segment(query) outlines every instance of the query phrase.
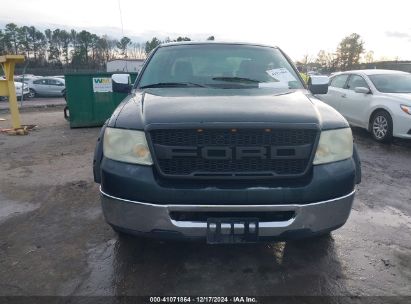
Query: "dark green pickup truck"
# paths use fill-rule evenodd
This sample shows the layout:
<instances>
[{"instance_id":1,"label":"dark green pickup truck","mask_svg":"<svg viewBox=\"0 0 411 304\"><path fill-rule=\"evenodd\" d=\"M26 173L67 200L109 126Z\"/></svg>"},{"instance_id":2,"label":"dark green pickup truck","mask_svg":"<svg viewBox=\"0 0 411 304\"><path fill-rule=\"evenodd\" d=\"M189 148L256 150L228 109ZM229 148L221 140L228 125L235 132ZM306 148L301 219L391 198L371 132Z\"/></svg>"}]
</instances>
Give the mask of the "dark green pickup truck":
<instances>
[{"instance_id":1,"label":"dark green pickup truck","mask_svg":"<svg viewBox=\"0 0 411 304\"><path fill-rule=\"evenodd\" d=\"M361 178L360 162L354 146L350 127L347 122L337 111L315 98L313 94L325 94L328 89L328 78L324 76L313 76L306 86L289 58L278 48L254 44L234 43L191 43L162 44L151 53L134 84L130 85L125 75L113 75L113 90L129 93L103 127L97 143L93 167L96 182L100 184L103 211L107 222L118 232L152 237L169 238L203 239L211 243L231 243L279 240L320 235L341 227L349 216L354 197L355 185Z\"/></svg>"}]
</instances>

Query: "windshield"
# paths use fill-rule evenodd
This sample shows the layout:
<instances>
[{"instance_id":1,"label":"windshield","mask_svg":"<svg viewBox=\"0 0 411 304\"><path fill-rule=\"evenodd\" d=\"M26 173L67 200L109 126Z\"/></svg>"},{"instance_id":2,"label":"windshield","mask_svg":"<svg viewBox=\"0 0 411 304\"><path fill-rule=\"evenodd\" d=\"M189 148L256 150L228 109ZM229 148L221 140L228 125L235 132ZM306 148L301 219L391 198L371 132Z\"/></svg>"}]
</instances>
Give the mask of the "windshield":
<instances>
[{"instance_id":1,"label":"windshield","mask_svg":"<svg viewBox=\"0 0 411 304\"><path fill-rule=\"evenodd\" d=\"M156 87L204 87L229 89L234 88L259 88L294 89L304 88L291 65L278 49L267 47L244 45L216 44L199 44L197 45L181 45L161 47L156 51L144 71L138 86L139 88Z\"/></svg>"},{"instance_id":2,"label":"windshield","mask_svg":"<svg viewBox=\"0 0 411 304\"><path fill-rule=\"evenodd\" d=\"M370 75L369 77L378 91L385 93L411 93L411 74L381 74L379 75Z\"/></svg>"}]
</instances>

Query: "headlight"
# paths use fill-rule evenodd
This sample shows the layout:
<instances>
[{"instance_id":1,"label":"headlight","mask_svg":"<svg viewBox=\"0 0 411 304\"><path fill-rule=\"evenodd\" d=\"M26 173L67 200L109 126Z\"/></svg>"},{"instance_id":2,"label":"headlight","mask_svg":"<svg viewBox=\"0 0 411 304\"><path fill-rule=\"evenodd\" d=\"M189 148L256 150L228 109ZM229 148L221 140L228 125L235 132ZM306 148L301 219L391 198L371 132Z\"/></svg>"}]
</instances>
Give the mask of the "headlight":
<instances>
[{"instance_id":1,"label":"headlight","mask_svg":"<svg viewBox=\"0 0 411 304\"><path fill-rule=\"evenodd\" d=\"M400 104L401 109L406 113L410 115L411 115L411 106L401 105Z\"/></svg>"},{"instance_id":2,"label":"headlight","mask_svg":"<svg viewBox=\"0 0 411 304\"><path fill-rule=\"evenodd\" d=\"M315 165L327 163L334 162L350 158L353 153L353 140L352 133L350 128L346 128L334 130L322 131L317 149L313 163Z\"/></svg>"},{"instance_id":3,"label":"headlight","mask_svg":"<svg viewBox=\"0 0 411 304\"><path fill-rule=\"evenodd\" d=\"M105 130L103 144L103 152L106 157L115 160L123 162L146 165L151 165L153 164L144 132L140 131L120 129L107 127Z\"/></svg>"}]
</instances>

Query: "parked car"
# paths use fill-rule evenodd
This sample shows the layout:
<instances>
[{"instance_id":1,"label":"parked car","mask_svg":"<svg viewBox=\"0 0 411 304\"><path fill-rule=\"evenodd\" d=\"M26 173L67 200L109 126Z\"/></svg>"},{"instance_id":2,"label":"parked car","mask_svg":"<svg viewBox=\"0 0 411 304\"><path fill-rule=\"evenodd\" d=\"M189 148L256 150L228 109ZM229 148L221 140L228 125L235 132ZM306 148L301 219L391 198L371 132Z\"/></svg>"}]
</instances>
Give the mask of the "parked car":
<instances>
[{"instance_id":1,"label":"parked car","mask_svg":"<svg viewBox=\"0 0 411 304\"><path fill-rule=\"evenodd\" d=\"M381 142L389 142L393 137L406 138L411 139L411 74L405 72L389 70L369 70L347 71L336 74L331 77L329 86L328 93L319 97L319 98L339 111L347 120L351 125L363 128L370 132L375 140Z\"/></svg>"},{"instance_id":2,"label":"parked car","mask_svg":"<svg viewBox=\"0 0 411 304\"><path fill-rule=\"evenodd\" d=\"M14 76L14 80L18 82L22 82L24 78L24 82L26 82L32 79L36 78L40 78L42 76L36 76L32 74L27 74L23 75L20 75Z\"/></svg>"},{"instance_id":3,"label":"parked car","mask_svg":"<svg viewBox=\"0 0 411 304\"><path fill-rule=\"evenodd\" d=\"M22 94L23 96L28 98L30 94L29 89L27 85L24 86L24 89L22 83L18 82L15 81L14 84L15 84L16 96L17 98L21 98ZM0 96L0 100L5 100L8 98L5 96Z\"/></svg>"},{"instance_id":4,"label":"parked car","mask_svg":"<svg viewBox=\"0 0 411 304\"><path fill-rule=\"evenodd\" d=\"M25 97L29 97L30 93L28 85L25 82L24 86L23 83L19 82L15 82L16 94L17 97L21 97L23 95Z\"/></svg>"},{"instance_id":5,"label":"parked car","mask_svg":"<svg viewBox=\"0 0 411 304\"><path fill-rule=\"evenodd\" d=\"M252 44L203 42L167 44L157 47L148 58L134 85L130 87L128 75L118 74L112 75L113 91L130 93L102 128L97 144L93 163L94 179L100 186L103 211L107 221L117 232L166 238L207 239L207 243L232 243L277 240L321 235L341 227L349 216L355 192L355 184L360 181L360 166L349 125L339 113L310 94L293 63L279 48ZM328 87L328 76L312 76L309 82L312 94L326 94Z\"/></svg>"},{"instance_id":6,"label":"parked car","mask_svg":"<svg viewBox=\"0 0 411 304\"><path fill-rule=\"evenodd\" d=\"M35 78L29 79L27 83L28 83L30 91L30 97L38 96L64 96L66 91L65 84L65 80L60 78L46 77Z\"/></svg>"}]
</instances>

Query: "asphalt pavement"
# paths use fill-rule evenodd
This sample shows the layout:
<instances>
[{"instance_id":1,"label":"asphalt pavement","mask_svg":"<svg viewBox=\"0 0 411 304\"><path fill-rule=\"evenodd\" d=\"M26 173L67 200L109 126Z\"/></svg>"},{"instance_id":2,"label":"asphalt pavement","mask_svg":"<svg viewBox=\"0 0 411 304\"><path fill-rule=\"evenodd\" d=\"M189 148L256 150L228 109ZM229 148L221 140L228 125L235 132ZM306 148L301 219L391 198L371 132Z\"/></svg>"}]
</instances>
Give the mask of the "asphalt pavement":
<instances>
[{"instance_id":1,"label":"asphalt pavement","mask_svg":"<svg viewBox=\"0 0 411 304\"><path fill-rule=\"evenodd\" d=\"M347 224L327 237L295 241L241 246L210 246L203 243L175 242L164 242L117 236L104 221L100 206L98 185L92 181L92 155L99 128L70 129L60 111L22 112L22 123L39 125L27 136L8 136L0 133L0 295L255 295L293 295L364 296L411 296L411 197L409 187L411 183L411 141L397 141L391 145L376 144L365 131L354 130L355 139L362 161L363 181L358 187L353 209ZM0 128L9 126L9 114L0 114L7 121L0 121Z\"/></svg>"}]
</instances>

